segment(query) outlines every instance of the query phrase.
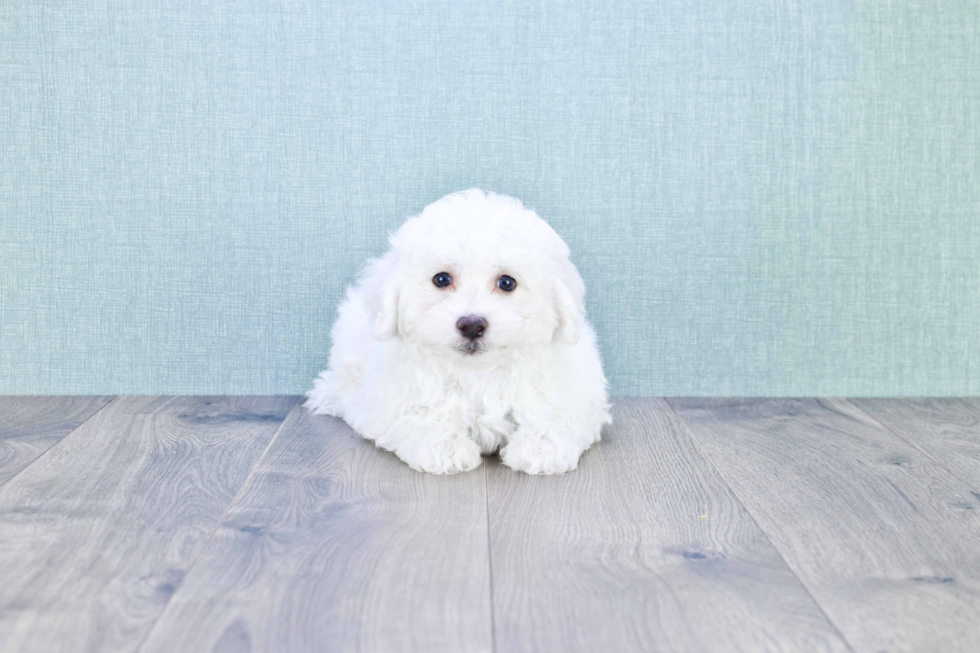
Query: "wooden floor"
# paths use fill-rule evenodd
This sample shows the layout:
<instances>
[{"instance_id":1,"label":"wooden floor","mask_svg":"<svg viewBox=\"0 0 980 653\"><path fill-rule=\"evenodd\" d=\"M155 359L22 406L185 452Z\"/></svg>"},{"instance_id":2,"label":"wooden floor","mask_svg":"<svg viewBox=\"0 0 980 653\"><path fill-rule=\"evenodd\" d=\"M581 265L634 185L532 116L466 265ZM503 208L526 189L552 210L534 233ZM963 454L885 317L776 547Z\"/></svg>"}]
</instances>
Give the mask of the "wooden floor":
<instances>
[{"instance_id":1,"label":"wooden floor","mask_svg":"<svg viewBox=\"0 0 980 653\"><path fill-rule=\"evenodd\" d=\"M339 419L309 416L294 397L0 397L0 651L288 652L293 651L463 652L790 651L980 651L980 400L702 399L624 399L615 401L614 424L574 472L558 477L533 477L510 471L493 458L476 471L453 477L423 476L359 438Z\"/></svg>"}]
</instances>

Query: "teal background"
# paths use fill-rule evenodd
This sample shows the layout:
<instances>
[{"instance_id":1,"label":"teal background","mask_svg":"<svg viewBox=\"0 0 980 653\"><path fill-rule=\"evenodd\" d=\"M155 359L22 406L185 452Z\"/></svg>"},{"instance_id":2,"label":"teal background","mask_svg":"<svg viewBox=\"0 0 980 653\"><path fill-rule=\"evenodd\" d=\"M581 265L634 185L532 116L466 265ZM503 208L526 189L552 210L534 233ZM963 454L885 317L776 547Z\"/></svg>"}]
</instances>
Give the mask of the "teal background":
<instances>
[{"instance_id":1,"label":"teal background","mask_svg":"<svg viewBox=\"0 0 980 653\"><path fill-rule=\"evenodd\" d=\"M588 286L588 302L614 393L642 395L980 395L980 3L971 1L562 2L368 2L151 0L147 2L1 0L0 10L0 393L299 393L326 362L335 304L365 258L382 252L387 231L447 192L477 186L520 197L553 224L568 243Z\"/></svg>"}]
</instances>

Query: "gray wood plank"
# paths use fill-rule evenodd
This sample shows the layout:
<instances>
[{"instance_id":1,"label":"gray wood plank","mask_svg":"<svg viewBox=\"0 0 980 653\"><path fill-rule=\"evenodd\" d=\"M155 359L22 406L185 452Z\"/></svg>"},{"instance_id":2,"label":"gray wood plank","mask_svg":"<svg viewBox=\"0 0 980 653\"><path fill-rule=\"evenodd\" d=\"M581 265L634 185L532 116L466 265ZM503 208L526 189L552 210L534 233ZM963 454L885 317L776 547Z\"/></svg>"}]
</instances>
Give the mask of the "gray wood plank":
<instances>
[{"instance_id":1,"label":"gray wood plank","mask_svg":"<svg viewBox=\"0 0 980 653\"><path fill-rule=\"evenodd\" d=\"M849 650L832 625L698 449L675 414L662 399L627 399L615 401L615 421L600 443L585 454L577 471L558 477L531 477L495 464L489 468L489 500L497 651L699 651L840 651Z\"/></svg>"},{"instance_id":2,"label":"gray wood plank","mask_svg":"<svg viewBox=\"0 0 980 653\"><path fill-rule=\"evenodd\" d=\"M710 459L834 623L857 651L976 651L980 649L980 505L963 482L844 400L785 399L747 400L669 399Z\"/></svg>"},{"instance_id":3,"label":"gray wood plank","mask_svg":"<svg viewBox=\"0 0 980 653\"><path fill-rule=\"evenodd\" d=\"M980 492L980 481L980 403L972 399L943 398L939 399L853 399L849 400L898 436L949 470L961 480L973 486Z\"/></svg>"},{"instance_id":4,"label":"gray wood plank","mask_svg":"<svg viewBox=\"0 0 980 653\"><path fill-rule=\"evenodd\" d=\"M484 469L449 477L421 474L357 436L343 421L295 410L289 415L282 431L150 635L143 652L250 651L449 651L491 651L490 601L485 482Z\"/></svg>"},{"instance_id":5,"label":"gray wood plank","mask_svg":"<svg viewBox=\"0 0 980 653\"><path fill-rule=\"evenodd\" d=\"M0 396L0 485L4 484L110 401L112 396Z\"/></svg>"},{"instance_id":6,"label":"gray wood plank","mask_svg":"<svg viewBox=\"0 0 980 653\"><path fill-rule=\"evenodd\" d=\"M281 424L295 397L174 398L130 397L116 399L0 489L0 649L4 651L133 651L157 618Z\"/></svg>"}]
</instances>

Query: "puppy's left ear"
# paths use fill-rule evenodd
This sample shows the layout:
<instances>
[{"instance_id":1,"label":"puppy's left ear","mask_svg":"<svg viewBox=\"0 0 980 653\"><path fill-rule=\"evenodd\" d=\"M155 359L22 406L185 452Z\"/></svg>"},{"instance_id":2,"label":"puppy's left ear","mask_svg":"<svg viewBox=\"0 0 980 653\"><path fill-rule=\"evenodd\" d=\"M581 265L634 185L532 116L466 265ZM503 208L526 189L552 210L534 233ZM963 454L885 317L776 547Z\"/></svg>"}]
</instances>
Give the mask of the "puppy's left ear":
<instances>
[{"instance_id":1,"label":"puppy's left ear","mask_svg":"<svg viewBox=\"0 0 980 653\"><path fill-rule=\"evenodd\" d=\"M580 338L580 326L585 317L585 307L584 303L585 285L578 271L570 261L566 260L560 263L558 273L554 287L554 297L555 307L558 319L558 325L554 337L568 344L575 344Z\"/></svg>"}]
</instances>

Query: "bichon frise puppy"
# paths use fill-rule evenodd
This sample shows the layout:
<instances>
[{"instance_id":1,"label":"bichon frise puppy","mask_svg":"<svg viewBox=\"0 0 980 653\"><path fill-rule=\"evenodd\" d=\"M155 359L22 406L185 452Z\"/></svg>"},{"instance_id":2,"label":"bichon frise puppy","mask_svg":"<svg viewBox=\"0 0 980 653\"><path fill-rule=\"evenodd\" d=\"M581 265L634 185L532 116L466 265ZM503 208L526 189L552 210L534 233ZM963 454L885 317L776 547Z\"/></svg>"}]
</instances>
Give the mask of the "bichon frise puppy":
<instances>
[{"instance_id":1,"label":"bichon frise puppy","mask_svg":"<svg viewBox=\"0 0 980 653\"><path fill-rule=\"evenodd\" d=\"M348 291L334 323L328 369L320 374L304 405L312 412L340 417L365 438L390 451L414 469L432 473L456 473L474 469L481 464L481 455L499 450L504 465L532 474L555 474L575 469L581 454L600 438L600 427L611 422L606 387L593 329L585 320L584 283L570 259L568 246L546 222L513 198L474 189L445 196L408 220L390 239L390 252L368 263L360 281Z\"/></svg>"}]
</instances>

